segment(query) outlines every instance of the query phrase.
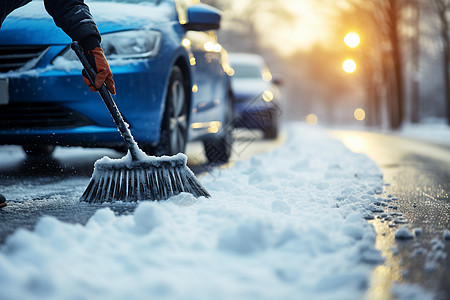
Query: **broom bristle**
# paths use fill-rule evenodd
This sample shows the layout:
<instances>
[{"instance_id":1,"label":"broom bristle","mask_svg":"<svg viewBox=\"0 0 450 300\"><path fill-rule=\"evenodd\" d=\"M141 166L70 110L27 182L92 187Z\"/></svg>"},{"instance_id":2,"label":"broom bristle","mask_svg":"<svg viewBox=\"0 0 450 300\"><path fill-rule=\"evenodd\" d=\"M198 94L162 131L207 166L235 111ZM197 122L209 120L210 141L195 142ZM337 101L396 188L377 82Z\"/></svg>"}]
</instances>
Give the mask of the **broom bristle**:
<instances>
[{"instance_id":1,"label":"broom bristle","mask_svg":"<svg viewBox=\"0 0 450 300\"><path fill-rule=\"evenodd\" d=\"M97 203L121 201L126 202L134 202L142 200L165 200L173 196L183 192L190 193L196 197L204 196L209 198L210 195L197 179L190 169L185 165L185 161L167 160L160 160L156 162L140 161L125 164L114 164L99 162L96 163L92 177L87 188L79 200L91 203Z\"/></svg>"}]
</instances>

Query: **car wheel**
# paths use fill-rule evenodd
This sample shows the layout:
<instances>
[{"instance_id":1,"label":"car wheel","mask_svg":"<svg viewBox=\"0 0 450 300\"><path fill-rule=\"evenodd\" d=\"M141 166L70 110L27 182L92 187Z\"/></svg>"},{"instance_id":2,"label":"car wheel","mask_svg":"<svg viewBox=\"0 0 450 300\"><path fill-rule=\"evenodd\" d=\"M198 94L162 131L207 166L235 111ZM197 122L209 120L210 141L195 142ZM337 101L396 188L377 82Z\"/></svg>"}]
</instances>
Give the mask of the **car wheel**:
<instances>
[{"instance_id":1,"label":"car wheel","mask_svg":"<svg viewBox=\"0 0 450 300\"><path fill-rule=\"evenodd\" d=\"M23 145L22 147L24 151L28 156L37 157L39 156L44 157L49 157L53 153L55 149L55 145Z\"/></svg>"},{"instance_id":2,"label":"car wheel","mask_svg":"<svg viewBox=\"0 0 450 300\"><path fill-rule=\"evenodd\" d=\"M279 132L278 124L278 120L274 112L271 117L271 122L268 127L267 127L263 129L264 137L266 139L276 139L278 136L278 130Z\"/></svg>"},{"instance_id":3,"label":"car wheel","mask_svg":"<svg viewBox=\"0 0 450 300\"><path fill-rule=\"evenodd\" d=\"M233 138L233 131L234 127L233 124L234 118L233 99L232 94L233 93L229 92L227 104L227 109L225 113L225 122L218 136L210 139L205 139L204 144L205 154L209 162L215 164L219 163L224 163L228 162L231 155L232 150Z\"/></svg>"},{"instance_id":4,"label":"car wheel","mask_svg":"<svg viewBox=\"0 0 450 300\"><path fill-rule=\"evenodd\" d=\"M161 134L160 141L156 147L155 151L157 155L173 155L185 152L188 128L188 103L186 87L184 83L184 78L181 70L178 66L174 66L171 74L167 92L166 103L161 128Z\"/></svg>"}]
</instances>

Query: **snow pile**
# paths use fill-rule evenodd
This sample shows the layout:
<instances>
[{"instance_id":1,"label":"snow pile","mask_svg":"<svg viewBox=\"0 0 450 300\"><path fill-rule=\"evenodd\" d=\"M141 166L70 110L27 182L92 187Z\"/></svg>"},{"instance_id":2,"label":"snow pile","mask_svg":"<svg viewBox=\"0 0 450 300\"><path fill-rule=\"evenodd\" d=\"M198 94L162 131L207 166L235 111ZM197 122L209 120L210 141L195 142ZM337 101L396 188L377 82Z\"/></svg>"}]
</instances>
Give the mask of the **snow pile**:
<instances>
[{"instance_id":1,"label":"snow pile","mask_svg":"<svg viewBox=\"0 0 450 300\"><path fill-rule=\"evenodd\" d=\"M392 290L394 295L395 295L395 299L400 300L429 300L436 299L435 295L425 290L421 287L418 285L409 284L403 283L405 284L395 284Z\"/></svg>"},{"instance_id":2,"label":"snow pile","mask_svg":"<svg viewBox=\"0 0 450 300\"><path fill-rule=\"evenodd\" d=\"M411 138L424 140L430 142L440 143L450 145L450 126L446 123L445 119L433 119L421 124L408 124L403 126L400 135Z\"/></svg>"},{"instance_id":3,"label":"snow pile","mask_svg":"<svg viewBox=\"0 0 450 300\"><path fill-rule=\"evenodd\" d=\"M424 267L425 270L430 272L435 270L439 265L439 264L447 258L447 255L445 251L445 243L438 238L440 237L436 237L431 240L431 250L427 253L426 254L426 259Z\"/></svg>"},{"instance_id":4,"label":"snow pile","mask_svg":"<svg viewBox=\"0 0 450 300\"><path fill-rule=\"evenodd\" d=\"M413 239L414 237L413 233L406 227L399 227L395 232L395 238L397 239L404 240Z\"/></svg>"},{"instance_id":5,"label":"snow pile","mask_svg":"<svg viewBox=\"0 0 450 300\"><path fill-rule=\"evenodd\" d=\"M382 190L382 177L376 165L365 156L351 152L339 142L328 138L323 132L298 125L289 127L289 136L287 144L273 152L254 157L249 161L240 161L229 170L216 170L200 179L213 197L196 199L188 194L181 194L163 202L141 202L132 215L116 216L109 207L99 209L85 226L63 223L52 217L43 217L33 231L20 230L10 237L0 252L0 299L188 299L360 299L364 296L372 268L384 260L374 246L376 232L367 221L379 208L374 204L376 194Z\"/></svg>"},{"instance_id":6,"label":"snow pile","mask_svg":"<svg viewBox=\"0 0 450 300\"><path fill-rule=\"evenodd\" d=\"M444 240L450 240L450 231L449 229L445 229L443 233L443 236Z\"/></svg>"}]
</instances>

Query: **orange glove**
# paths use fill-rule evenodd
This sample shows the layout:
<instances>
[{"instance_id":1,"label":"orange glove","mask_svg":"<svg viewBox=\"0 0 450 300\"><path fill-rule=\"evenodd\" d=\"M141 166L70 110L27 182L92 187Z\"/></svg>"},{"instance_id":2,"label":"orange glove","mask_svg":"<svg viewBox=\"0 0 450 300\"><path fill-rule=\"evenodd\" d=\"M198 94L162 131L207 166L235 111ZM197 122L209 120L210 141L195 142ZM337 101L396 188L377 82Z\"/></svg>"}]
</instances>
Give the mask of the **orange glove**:
<instances>
[{"instance_id":1,"label":"orange glove","mask_svg":"<svg viewBox=\"0 0 450 300\"><path fill-rule=\"evenodd\" d=\"M83 80L88 87L91 91L96 92L101 87L104 82L107 88L111 94L115 95L115 86L114 82L112 78L113 76L103 50L101 47L97 47L89 51L85 52L86 57L91 65L92 65L97 74L95 78L95 87L88 78L83 69Z\"/></svg>"}]
</instances>

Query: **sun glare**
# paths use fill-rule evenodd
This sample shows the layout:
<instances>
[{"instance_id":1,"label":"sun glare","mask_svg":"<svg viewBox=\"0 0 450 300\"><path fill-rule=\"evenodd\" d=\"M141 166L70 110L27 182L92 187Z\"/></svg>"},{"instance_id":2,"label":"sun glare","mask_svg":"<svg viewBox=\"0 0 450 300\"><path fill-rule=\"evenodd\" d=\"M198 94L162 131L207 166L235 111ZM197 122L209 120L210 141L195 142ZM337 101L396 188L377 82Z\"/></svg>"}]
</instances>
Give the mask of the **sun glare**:
<instances>
[{"instance_id":1,"label":"sun glare","mask_svg":"<svg viewBox=\"0 0 450 300\"><path fill-rule=\"evenodd\" d=\"M357 66L355 61L351 59L348 59L343 62L342 66L345 72L350 73L352 73L356 71Z\"/></svg>"},{"instance_id":2,"label":"sun glare","mask_svg":"<svg viewBox=\"0 0 450 300\"><path fill-rule=\"evenodd\" d=\"M360 43L360 38L357 33L351 32L344 37L344 43L349 47L353 48L357 47Z\"/></svg>"}]
</instances>

